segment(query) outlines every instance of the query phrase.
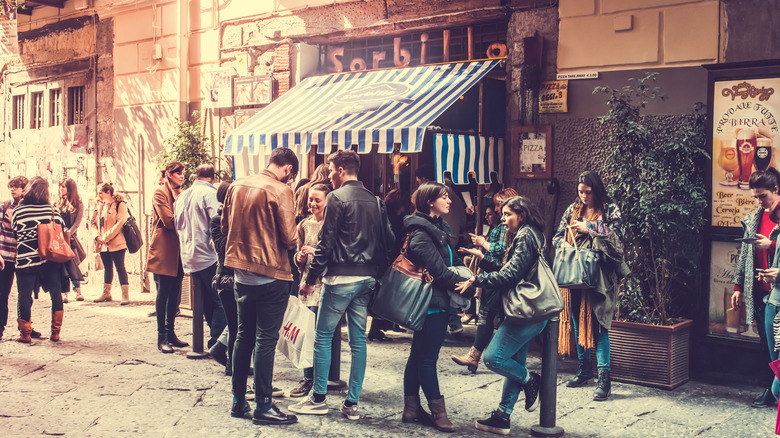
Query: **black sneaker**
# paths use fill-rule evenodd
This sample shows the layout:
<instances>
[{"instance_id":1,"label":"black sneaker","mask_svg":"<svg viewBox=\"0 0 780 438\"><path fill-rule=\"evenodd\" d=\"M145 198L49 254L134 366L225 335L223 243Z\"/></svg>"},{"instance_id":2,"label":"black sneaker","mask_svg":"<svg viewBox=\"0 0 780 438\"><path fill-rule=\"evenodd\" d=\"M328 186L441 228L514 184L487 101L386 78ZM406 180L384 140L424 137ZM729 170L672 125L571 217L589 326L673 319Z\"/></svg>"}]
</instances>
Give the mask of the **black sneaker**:
<instances>
[{"instance_id":1,"label":"black sneaker","mask_svg":"<svg viewBox=\"0 0 780 438\"><path fill-rule=\"evenodd\" d=\"M280 411L276 404L272 404L272 407L267 411L262 413L254 412L253 417L253 423L259 425L285 425L292 424L297 422L297 417L294 415L286 414Z\"/></svg>"},{"instance_id":2,"label":"black sneaker","mask_svg":"<svg viewBox=\"0 0 780 438\"><path fill-rule=\"evenodd\" d=\"M233 402L231 410L230 415L236 418L241 418L252 419L252 410L248 402L245 399L242 403Z\"/></svg>"},{"instance_id":3,"label":"black sneaker","mask_svg":"<svg viewBox=\"0 0 780 438\"><path fill-rule=\"evenodd\" d=\"M536 373L531 372L529 375L528 381L523 388L525 396L525 407L526 411L531 412L535 410L538 407L539 403L540 376Z\"/></svg>"},{"instance_id":4,"label":"black sneaker","mask_svg":"<svg viewBox=\"0 0 780 438\"><path fill-rule=\"evenodd\" d=\"M510 417L505 413L495 409L487 419L476 420L475 425L476 429L503 435L508 435L510 432Z\"/></svg>"}]
</instances>

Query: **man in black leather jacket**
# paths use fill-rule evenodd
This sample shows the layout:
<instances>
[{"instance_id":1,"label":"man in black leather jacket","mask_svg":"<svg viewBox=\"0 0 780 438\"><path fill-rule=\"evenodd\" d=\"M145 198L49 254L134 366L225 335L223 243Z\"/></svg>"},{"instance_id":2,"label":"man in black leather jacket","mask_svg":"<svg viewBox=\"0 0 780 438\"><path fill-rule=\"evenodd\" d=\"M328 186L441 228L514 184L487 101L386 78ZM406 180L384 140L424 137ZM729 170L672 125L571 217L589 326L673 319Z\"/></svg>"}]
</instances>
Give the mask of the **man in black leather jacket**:
<instances>
[{"instance_id":1,"label":"man in black leather jacket","mask_svg":"<svg viewBox=\"0 0 780 438\"><path fill-rule=\"evenodd\" d=\"M331 180L335 189L327 196L323 223L315 253L304 285L300 290L300 295L308 295L319 276L324 275L321 303L317 319L314 352L314 386L310 398L290 407L291 411L302 414L326 415L328 410L325 400L331 355L331 341L339 321L346 312L352 360L348 394L341 408L342 414L352 421L359 418L358 404L366 363L366 324L369 300L376 287L376 279L382 275L388 264L388 256L394 245L394 237L382 203L357 180L360 163L358 153L343 150L331 155L328 159Z\"/></svg>"}]
</instances>

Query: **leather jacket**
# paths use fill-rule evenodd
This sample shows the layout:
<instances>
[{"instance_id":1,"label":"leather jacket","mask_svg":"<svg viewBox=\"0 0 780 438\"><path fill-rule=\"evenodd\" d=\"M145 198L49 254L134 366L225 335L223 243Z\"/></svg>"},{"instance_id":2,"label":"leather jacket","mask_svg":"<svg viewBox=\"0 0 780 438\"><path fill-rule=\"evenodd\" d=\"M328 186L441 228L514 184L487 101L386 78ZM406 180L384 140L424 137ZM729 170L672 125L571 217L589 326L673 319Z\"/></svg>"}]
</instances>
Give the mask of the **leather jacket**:
<instances>
[{"instance_id":1,"label":"leather jacket","mask_svg":"<svg viewBox=\"0 0 780 438\"><path fill-rule=\"evenodd\" d=\"M343 183L342 187L327 194L323 223L320 233L320 238L309 270L305 280L307 285L314 285L320 275L369 276L379 278L388 265L388 260L394 245L394 238L383 203L379 202L381 210L377 208L377 198L358 181L352 180Z\"/></svg>"},{"instance_id":2,"label":"leather jacket","mask_svg":"<svg viewBox=\"0 0 780 438\"><path fill-rule=\"evenodd\" d=\"M539 256L539 241L544 245L545 239L543 233L536 228L529 225L522 225L515 234L507 253L510 257L504 264L499 271L493 272L486 272L475 276L474 286L479 287L487 287L499 290L503 293L508 290L514 288L527 274L529 270L534 264Z\"/></svg>"},{"instance_id":3,"label":"leather jacket","mask_svg":"<svg viewBox=\"0 0 780 438\"><path fill-rule=\"evenodd\" d=\"M221 220L221 230L227 237L224 266L247 271L279 280L289 281L293 280L287 251L296 248L296 228L295 224L293 194L291 188L279 180L274 173L266 170L261 173L240 179L231 184L225 199Z\"/></svg>"},{"instance_id":4,"label":"leather jacket","mask_svg":"<svg viewBox=\"0 0 780 438\"><path fill-rule=\"evenodd\" d=\"M407 234L411 232L411 237L406 254L408 259L416 265L426 268L433 279L433 292L429 308L450 309L450 303L449 290L454 290L456 283L465 280L447 267L454 266L463 266L462 260L450 245L451 238L454 234L447 222L440 217L435 218L420 212L404 217L404 228Z\"/></svg>"}]
</instances>

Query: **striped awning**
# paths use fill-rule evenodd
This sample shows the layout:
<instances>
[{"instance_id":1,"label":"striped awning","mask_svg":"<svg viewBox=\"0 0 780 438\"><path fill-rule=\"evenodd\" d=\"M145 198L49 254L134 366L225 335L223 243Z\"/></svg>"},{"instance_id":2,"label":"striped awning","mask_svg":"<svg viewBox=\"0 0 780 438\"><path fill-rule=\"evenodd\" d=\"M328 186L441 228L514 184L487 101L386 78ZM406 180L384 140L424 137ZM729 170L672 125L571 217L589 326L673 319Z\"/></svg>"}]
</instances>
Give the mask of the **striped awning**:
<instances>
[{"instance_id":1,"label":"striped awning","mask_svg":"<svg viewBox=\"0 0 780 438\"><path fill-rule=\"evenodd\" d=\"M224 154L241 155L245 147L250 155L265 153L278 147L290 147L297 144L304 145L307 153L312 145L317 145L319 153L329 153L335 144L340 149L350 148L360 153L369 153L376 144L380 153L391 153L395 144L400 144L402 152L417 152L421 150L425 128L498 64L501 60L480 61L434 65L394 69L345 73L307 78L226 136Z\"/></svg>"},{"instance_id":2,"label":"striped awning","mask_svg":"<svg viewBox=\"0 0 780 438\"><path fill-rule=\"evenodd\" d=\"M442 134L434 134L434 150L435 172L437 181L443 184L445 172L449 172L454 183L462 185L469 183L468 174L473 173L478 184L489 184L491 180L491 173L496 173L497 182L502 181L504 160L503 138L464 135Z\"/></svg>"}]
</instances>

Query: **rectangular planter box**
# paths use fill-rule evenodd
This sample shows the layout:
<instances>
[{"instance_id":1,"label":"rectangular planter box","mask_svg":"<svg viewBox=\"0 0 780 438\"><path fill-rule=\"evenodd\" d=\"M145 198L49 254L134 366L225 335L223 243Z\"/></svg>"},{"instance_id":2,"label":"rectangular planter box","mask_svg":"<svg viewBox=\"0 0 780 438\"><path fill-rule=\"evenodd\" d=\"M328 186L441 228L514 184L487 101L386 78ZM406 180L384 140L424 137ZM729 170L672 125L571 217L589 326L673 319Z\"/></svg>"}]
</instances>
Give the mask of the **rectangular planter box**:
<instances>
[{"instance_id":1,"label":"rectangular planter box","mask_svg":"<svg viewBox=\"0 0 780 438\"><path fill-rule=\"evenodd\" d=\"M613 321L610 332L611 356L611 378L616 381L671 390L687 382L689 377L690 333L693 320L684 320L683 322L670 326L663 326L617 321Z\"/></svg>"}]
</instances>

